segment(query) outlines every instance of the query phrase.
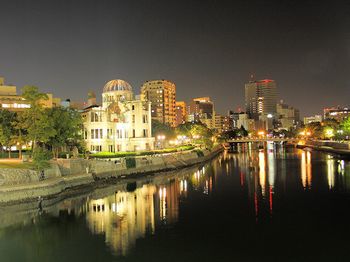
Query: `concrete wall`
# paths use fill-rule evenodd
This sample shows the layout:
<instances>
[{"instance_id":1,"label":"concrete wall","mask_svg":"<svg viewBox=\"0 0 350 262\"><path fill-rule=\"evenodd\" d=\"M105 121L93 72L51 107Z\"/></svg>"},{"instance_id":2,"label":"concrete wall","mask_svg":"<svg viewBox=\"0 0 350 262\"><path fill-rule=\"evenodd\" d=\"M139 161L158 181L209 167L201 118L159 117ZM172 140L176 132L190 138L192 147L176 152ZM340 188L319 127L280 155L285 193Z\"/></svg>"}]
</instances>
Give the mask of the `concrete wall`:
<instances>
[{"instance_id":1,"label":"concrete wall","mask_svg":"<svg viewBox=\"0 0 350 262\"><path fill-rule=\"evenodd\" d=\"M127 168L125 158L114 160L97 160L75 159L61 159L51 163L51 167L45 171L45 180L39 181L39 173L35 171L23 169L0 169L0 204L4 203L20 201L27 201L37 199L39 196L44 197L53 196L60 193L68 188L91 184L96 180L103 179L114 178L131 175L141 175L147 173L174 170L194 165L208 160L223 150L220 146L211 152L204 150L204 157L199 157L196 151L190 151L167 154L163 155L145 156L139 156L135 157L136 163L136 167L132 168Z\"/></svg>"}]
</instances>

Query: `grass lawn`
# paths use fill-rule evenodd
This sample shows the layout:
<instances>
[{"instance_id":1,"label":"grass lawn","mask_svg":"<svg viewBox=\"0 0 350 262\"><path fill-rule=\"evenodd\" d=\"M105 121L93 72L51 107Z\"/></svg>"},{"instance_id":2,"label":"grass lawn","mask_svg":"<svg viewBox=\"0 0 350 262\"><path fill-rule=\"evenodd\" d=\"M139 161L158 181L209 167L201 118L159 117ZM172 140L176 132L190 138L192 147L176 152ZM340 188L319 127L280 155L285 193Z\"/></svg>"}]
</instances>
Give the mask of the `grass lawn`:
<instances>
[{"instance_id":1,"label":"grass lawn","mask_svg":"<svg viewBox=\"0 0 350 262\"><path fill-rule=\"evenodd\" d=\"M19 162L21 161L2 160L0 162L0 168L12 168L27 169L31 169L33 168L33 164L28 162L21 163L23 162Z\"/></svg>"}]
</instances>

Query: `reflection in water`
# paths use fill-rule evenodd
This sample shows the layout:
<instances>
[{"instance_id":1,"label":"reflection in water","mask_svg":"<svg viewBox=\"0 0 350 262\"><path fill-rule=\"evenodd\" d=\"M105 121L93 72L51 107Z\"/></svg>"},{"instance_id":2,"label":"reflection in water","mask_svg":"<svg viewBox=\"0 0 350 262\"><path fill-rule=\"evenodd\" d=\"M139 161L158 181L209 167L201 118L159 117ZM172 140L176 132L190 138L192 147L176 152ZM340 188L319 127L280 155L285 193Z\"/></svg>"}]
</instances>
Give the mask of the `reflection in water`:
<instances>
[{"instance_id":1,"label":"reflection in water","mask_svg":"<svg viewBox=\"0 0 350 262\"><path fill-rule=\"evenodd\" d=\"M334 163L335 162L331 155L328 155L327 164L327 178L329 189L333 189L334 185L335 176Z\"/></svg>"},{"instance_id":2,"label":"reflection in water","mask_svg":"<svg viewBox=\"0 0 350 262\"><path fill-rule=\"evenodd\" d=\"M263 196L265 196L265 187L266 175L265 158L265 152L261 151L259 153L259 175L261 190Z\"/></svg>"},{"instance_id":3,"label":"reflection in water","mask_svg":"<svg viewBox=\"0 0 350 262\"><path fill-rule=\"evenodd\" d=\"M269 177L268 175L269 181L269 199L270 213L272 213L273 209L273 199L275 180L275 159L273 151L269 151L268 154L268 169Z\"/></svg>"},{"instance_id":4,"label":"reflection in water","mask_svg":"<svg viewBox=\"0 0 350 262\"><path fill-rule=\"evenodd\" d=\"M156 190L155 186L146 185L141 188L136 189L135 192L118 192L111 196L100 199L89 201L86 216L87 223L91 232L94 234L104 234L107 245L110 246L116 255L126 255L129 248L135 244L137 238L143 237L146 233L153 233L155 226L153 196Z\"/></svg>"},{"instance_id":5,"label":"reflection in water","mask_svg":"<svg viewBox=\"0 0 350 262\"><path fill-rule=\"evenodd\" d=\"M138 239L143 238L152 241L148 236L158 233L160 229L167 229L175 223L186 223L186 217L192 209L215 206L231 212L222 212L217 219L206 219L203 215L203 224L210 220L214 223L219 224L223 221L232 221L230 215L245 222L260 224L265 219L271 219L284 208L289 199L301 199L290 197L294 194L301 194L306 197L322 190L334 195L337 191L350 192L350 167L349 162L342 160L336 160L319 153L292 149L288 150L277 148L281 145L268 146L267 150L255 150L246 145L238 149L246 153L231 154L225 153L203 167L187 170L181 173L171 173L138 180L136 189L132 192L127 191L126 182L98 189L83 196L65 200L60 202L50 209L46 208L45 213L61 223L70 223L62 218L62 214L67 214L76 219L76 223L87 231L82 221L86 223L89 232L93 235L103 236L104 241L115 256L126 256L131 253L136 244ZM45 231L47 224L40 224L40 218L36 211L29 214L24 212L21 218L18 214L0 211L0 227L10 227L11 223L20 223L29 227L35 225L33 231ZM203 205L197 202L210 200L209 206ZM299 190L302 184L304 189L311 189L311 182L313 191ZM28 241L29 237L21 236L20 241ZM312 167L312 161L318 161L319 164ZM184 211L179 221L179 210ZM192 208L179 209L185 205ZM97 241L101 241L101 237L97 237ZM4 233L1 237L6 240ZM176 234L170 237L175 238Z\"/></svg>"},{"instance_id":6,"label":"reflection in water","mask_svg":"<svg viewBox=\"0 0 350 262\"><path fill-rule=\"evenodd\" d=\"M304 189L311 188L312 178L312 173L311 156L311 152L307 151L302 151L301 156L301 174L302 184Z\"/></svg>"}]
</instances>

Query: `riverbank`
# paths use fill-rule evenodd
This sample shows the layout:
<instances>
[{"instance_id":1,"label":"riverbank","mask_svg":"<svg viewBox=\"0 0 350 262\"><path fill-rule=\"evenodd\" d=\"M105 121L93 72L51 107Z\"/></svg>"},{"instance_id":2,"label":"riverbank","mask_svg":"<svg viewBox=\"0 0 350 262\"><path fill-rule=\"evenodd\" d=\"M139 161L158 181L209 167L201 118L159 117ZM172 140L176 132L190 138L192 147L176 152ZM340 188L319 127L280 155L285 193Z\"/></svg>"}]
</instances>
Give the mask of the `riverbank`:
<instances>
[{"instance_id":1,"label":"riverbank","mask_svg":"<svg viewBox=\"0 0 350 262\"><path fill-rule=\"evenodd\" d=\"M124 178L139 177L156 173L175 170L193 166L208 161L223 151L223 147L219 146L210 151L206 150L196 150L158 155L146 156L137 156L129 158L124 158L100 160L94 159L90 160L82 159L61 159L51 162L51 167L45 171L45 179L41 180L38 172L26 169L0 168L0 205L6 205L37 200L40 197L45 199L57 197L65 191L92 186L97 183L103 183L114 182Z\"/></svg>"},{"instance_id":2,"label":"riverbank","mask_svg":"<svg viewBox=\"0 0 350 262\"><path fill-rule=\"evenodd\" d=\"M299 144L298 143L297 148L303 149L308 148L315 150L328 153L339 156L344 158L350 158L350 144L333 141L313 141L309 140L311 141L306 141L305 144Z\"/></svg>"}]
</instances>

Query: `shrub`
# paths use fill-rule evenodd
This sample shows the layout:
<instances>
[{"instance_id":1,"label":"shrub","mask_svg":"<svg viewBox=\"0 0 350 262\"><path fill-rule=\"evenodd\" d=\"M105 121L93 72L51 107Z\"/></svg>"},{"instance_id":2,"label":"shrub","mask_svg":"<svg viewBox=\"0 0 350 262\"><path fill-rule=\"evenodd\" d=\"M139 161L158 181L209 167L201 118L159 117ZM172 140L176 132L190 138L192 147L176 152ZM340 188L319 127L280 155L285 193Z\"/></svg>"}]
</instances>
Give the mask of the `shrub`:
<instances>
[{"instance_id":1,"label":"shrub","mask_svg":"<svg viewBox=\"0 0 350 262\"><path fill-rule=\"evenodd\" d=\"M203 157L204 155L203 151L199 150L196 150L197 156L199 157Z\"/></svg>"},{"instance_id":2,"label":"shrub","mask_svg":"<svg viewBox=\"0 0 350 262\"><path fill-rule=\"evenodd\" d=\"M66 156L68 153L71 158L72 154L69 152L61 152L58 154L58 158L66 158Z\"/></svg>"},{"instance_id":3,"label":"shrub","mask_svg":"<svg viewBox=\"0 0 350 262\"><path fill-rule=\"evenodd\" d=\"M48 161L52 158L52 154L51 152L41 148L37 148L33 153L33 164L35 168L35 169L40 170L50 167L50 165Z\"/></svg>"},{"instance_id":4,"label":"shrub","mask_svg":"<svg viewBox=\"0 0 350 262\"><path fill-rule=\"evenodd\" d=\"M131 168L135 168L136 166L136 159L134 158L126 158L126 165L127 169Z\"/></svg>"}]
</instances>

